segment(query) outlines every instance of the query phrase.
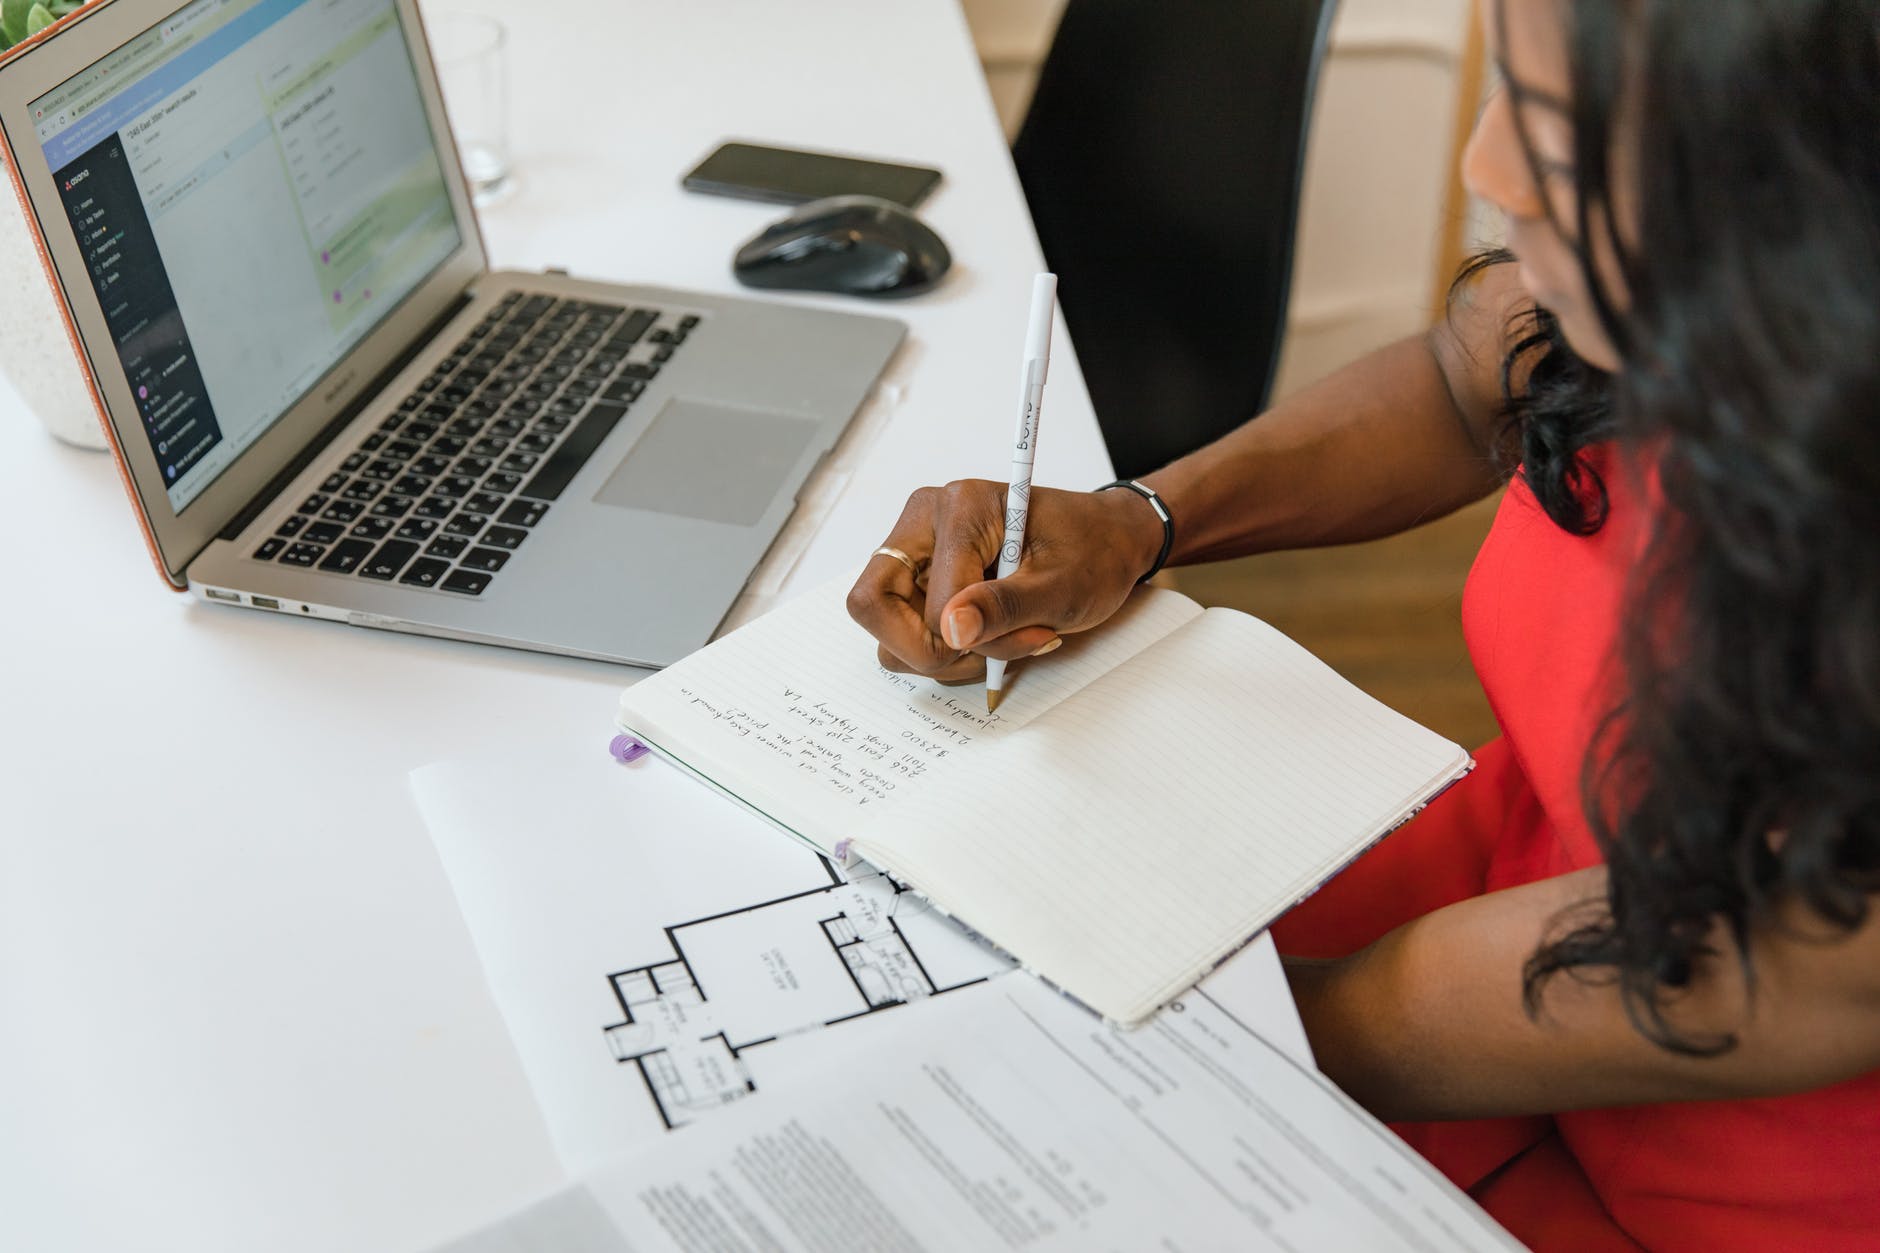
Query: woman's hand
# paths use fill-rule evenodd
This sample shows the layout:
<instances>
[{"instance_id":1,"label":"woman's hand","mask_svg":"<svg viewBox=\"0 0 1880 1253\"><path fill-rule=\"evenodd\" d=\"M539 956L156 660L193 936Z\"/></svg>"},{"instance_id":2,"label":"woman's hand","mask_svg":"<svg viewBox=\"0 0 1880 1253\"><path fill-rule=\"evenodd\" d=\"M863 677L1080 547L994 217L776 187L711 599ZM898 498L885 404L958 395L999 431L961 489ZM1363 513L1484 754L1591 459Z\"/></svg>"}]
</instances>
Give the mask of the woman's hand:
<instances>
[{"instance_id":1,"label":"woman's hand","mask_svg":"<svg viewBox=\"0 0 1880 1253\"><path fill-rule=\"evenodd\" d=\"M1033 488L1023 558L1017 571L1004 580L989 580L1004 536L1005 484L983 480L964 480L915 491L884 545L901 550L920 568L920 577L893 556L876 553L847 597L849 614L878 640L881 665L954 683L978 679L988 656L1011 661L1053 647L1060 634L1093 628L1113 614L1154 561L1162 540L1161 523L1145 500L1133 492L1118 490L1085 493Z\"/></svg>"}]
</instances>

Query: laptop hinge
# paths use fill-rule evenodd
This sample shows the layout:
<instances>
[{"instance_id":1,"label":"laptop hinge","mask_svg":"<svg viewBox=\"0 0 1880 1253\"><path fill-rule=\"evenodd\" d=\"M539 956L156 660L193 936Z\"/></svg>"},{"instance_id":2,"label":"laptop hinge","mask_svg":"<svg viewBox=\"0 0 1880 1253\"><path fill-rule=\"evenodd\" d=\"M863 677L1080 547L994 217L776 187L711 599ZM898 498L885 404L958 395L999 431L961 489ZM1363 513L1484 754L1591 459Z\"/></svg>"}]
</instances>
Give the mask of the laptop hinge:
<instances>
[{"instance_id":1,"label":"laptop hinge","mask_svg":"<svg viewBox=\"0 0 1880 1253\"><path fill-rule=\"evenodd\" d=\"M473 299L471 292L467 289L412 341L414 346L394 360L359 392L356 399L321 429L313 439L238 512L218 534L219 540L235 540L317 456L414 360L431 346L438 335Z\"/></svg>"}]
</instances>

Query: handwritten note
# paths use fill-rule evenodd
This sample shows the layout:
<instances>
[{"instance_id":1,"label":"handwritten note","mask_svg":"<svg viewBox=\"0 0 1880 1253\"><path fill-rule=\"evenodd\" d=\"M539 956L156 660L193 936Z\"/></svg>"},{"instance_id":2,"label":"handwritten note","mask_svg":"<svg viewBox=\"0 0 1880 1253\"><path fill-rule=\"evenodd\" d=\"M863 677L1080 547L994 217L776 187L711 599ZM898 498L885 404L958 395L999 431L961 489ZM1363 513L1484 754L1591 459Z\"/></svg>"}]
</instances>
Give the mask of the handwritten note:
<instances>
[{"instance_id":1,"label":"handwritten note","mask_svg":"<svg viewBox=\"0 0 1880 1253\"><path fill-rule=\"evenodd\" d=\"M1015 667L999 713L986 713L982 684L948 686L881 668L873 639L845 614L841 596L826 588L806 595L726 637L710 648L628 690L621 702L622 721L701 774L736 776L738 795L826 851L855 832L859 822L925 788L933 777L995 744L1199 614L1199 608L1182 597L1138 597L1099 631L1073 636L1055 653Z\"/></svg>"},{"instance_id":2,"label":"handwritten note","mask_svg":"<svg viewBox=\"0 0 1880 1253\"><path fill-rule=\"evenodd\" d=\"M740 704L720 705L688 683L678 689L693 714L704 717L755 750L765 750L809 778L822 780L836 796L851 798L858 807L890 798L901 782L925 776L930 762L944 760L951 752L970 743L973 737L935 715L926 715L933 724L929 735L905 728L898 737L866 729L828 698L816 699L801 689L784 686L780 694L781 720L775 711L760 713ZM976 719L975 731L997 720L997 715ZM925 714L916 703L906 706L910 713ZM903 681L883 670L890 681ZM919 685L908 681L910 691Z\"/></svg>"}]
</instances>

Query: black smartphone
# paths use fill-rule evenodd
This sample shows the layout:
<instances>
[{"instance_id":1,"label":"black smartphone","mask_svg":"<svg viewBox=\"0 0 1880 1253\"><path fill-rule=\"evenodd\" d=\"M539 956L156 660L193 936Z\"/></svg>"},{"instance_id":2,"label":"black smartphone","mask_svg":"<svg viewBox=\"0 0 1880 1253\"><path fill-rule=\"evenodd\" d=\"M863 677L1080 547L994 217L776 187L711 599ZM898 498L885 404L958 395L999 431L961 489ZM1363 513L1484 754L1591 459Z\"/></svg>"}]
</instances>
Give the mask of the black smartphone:
<instances>
[{"instance_id":1,"label":"black smartphone","mask_svg":"<svg viewBox=\"0 0 1880 1253\"><path fill-rule=\"evenodd\" d=\"M685 176L681 185L690 191L792 205L836 195L861 194L887 199L910 209L918 205L943 177L938 169L727 141Z\"/></svg>"}]
</instances>

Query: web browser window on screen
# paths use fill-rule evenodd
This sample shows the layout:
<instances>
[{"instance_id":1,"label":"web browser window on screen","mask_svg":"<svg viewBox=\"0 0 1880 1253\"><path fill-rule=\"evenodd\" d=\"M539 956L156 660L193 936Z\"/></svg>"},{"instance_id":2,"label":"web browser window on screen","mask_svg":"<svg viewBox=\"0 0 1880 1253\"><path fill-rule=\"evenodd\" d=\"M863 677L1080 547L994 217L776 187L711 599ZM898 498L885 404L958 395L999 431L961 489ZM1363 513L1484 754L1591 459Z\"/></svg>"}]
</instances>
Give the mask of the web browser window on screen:
<instances>
[{"instance_id":1,"label":"web browser window on screen","mask_svg":"<svg viewBox=\"0 0 1880 1253\"><path fill-rule=\"evenodd\" d=\"M180 512L462 243L409 53L391 0L198 0L33 104L35 124L174 509Z\"/></svg>"}]
</instances>

